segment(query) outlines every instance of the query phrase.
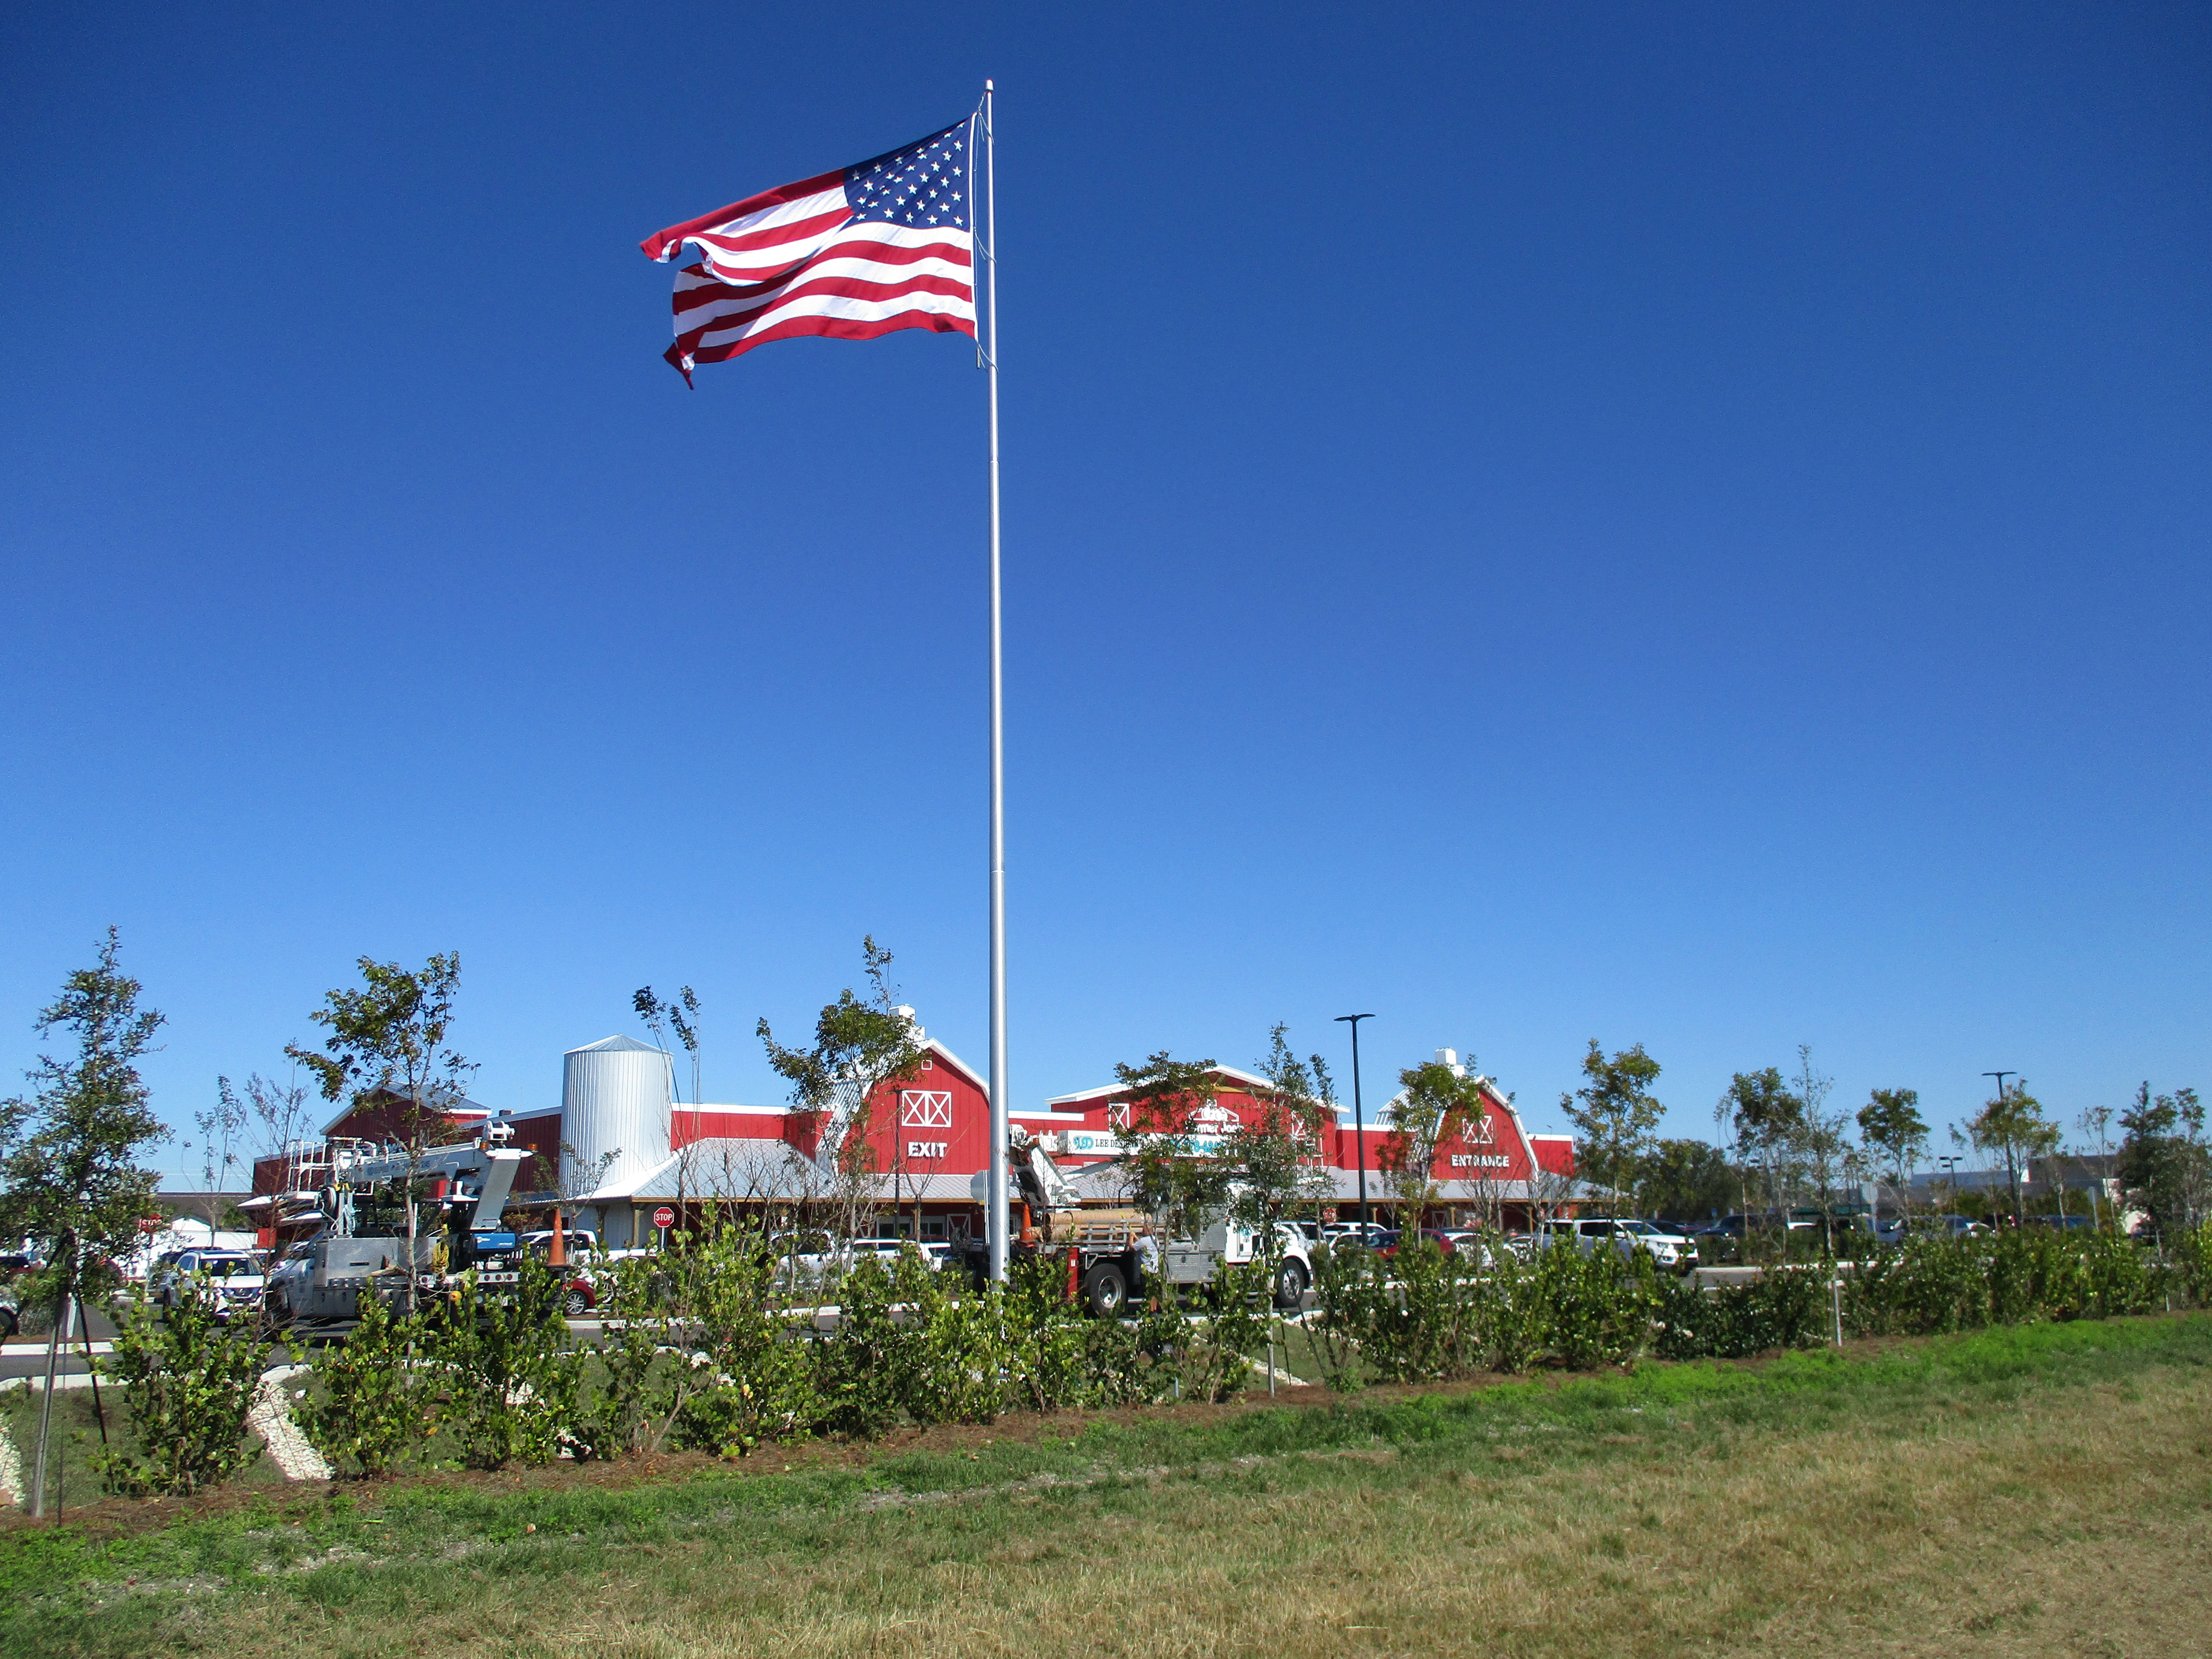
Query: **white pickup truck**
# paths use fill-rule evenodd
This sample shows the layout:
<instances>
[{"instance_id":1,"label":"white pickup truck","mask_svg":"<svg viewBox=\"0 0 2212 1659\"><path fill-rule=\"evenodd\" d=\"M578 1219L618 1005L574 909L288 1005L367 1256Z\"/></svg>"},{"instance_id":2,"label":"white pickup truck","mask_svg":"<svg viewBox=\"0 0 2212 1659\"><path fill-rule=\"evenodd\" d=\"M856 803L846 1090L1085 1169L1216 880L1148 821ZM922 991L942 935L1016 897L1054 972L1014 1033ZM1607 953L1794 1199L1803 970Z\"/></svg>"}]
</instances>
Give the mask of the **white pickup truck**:
<instances>
[{"instance_id":1,"label":"white pickup truck","mask_svg":"<svg viewBox=\"0 0 2212 1659\"><path fill-rule=\"evenodd\" d=\"M1213 1224L1195 1240L1170 1241L1165 1245L1162 1276L1168 1285L1180 1286L1205 1284L1221 1265L1245 1266L1261 1257L1260 1231L1223 1220ZM1275 1305L1285 1311L1296 1311L1314 1277L1309 1243L1301 1229L1291 1223L1279 1222L1275 1224L1277 1264L1272 1293Z\"/></svg>"}]
</instances>

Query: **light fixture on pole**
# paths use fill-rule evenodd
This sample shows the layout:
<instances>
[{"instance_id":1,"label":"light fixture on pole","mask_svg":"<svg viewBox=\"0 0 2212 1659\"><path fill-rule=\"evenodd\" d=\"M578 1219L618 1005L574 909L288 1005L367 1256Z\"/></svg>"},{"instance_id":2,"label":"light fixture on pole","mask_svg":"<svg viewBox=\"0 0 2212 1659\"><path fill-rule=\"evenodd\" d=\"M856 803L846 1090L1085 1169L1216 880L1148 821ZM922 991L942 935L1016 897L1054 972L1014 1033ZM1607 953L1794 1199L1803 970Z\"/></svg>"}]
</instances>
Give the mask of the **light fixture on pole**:
<instances>
[{"instance_id":1,"label":"light fixture on pole","mask_svg":"<svg viewBox=\"0 0 2212 1659\"><path fill-rule=\"evenodd\" d=\"M1352 1034L1355 1114L1355 1140L1358 1176L1358 1187L1363 1244L1367 1243L1370 1221L1367 1190L1364 1157L1364 1125L1358 1037L1358 1021L1375 1017L1370 1013L1336 1017L1339 1023L1350 1024Z\"/></svg>"}]
</instances>

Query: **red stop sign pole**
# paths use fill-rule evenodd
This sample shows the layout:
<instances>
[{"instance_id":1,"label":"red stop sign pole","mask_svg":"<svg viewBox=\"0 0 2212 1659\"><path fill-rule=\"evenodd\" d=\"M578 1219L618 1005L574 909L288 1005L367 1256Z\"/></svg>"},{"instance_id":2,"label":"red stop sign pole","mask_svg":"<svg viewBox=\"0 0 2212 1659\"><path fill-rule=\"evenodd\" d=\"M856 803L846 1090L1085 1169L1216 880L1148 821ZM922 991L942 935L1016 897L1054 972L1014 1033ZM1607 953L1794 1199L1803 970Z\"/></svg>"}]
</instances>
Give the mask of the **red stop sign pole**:
<instances>
[{"instance_id":1,"label":"red stop sign pole","mask_svg":"<svg viewBox=\"0 0 2212 1659\"><path fill-rule=\"evenodd\" d=\"M664 1205L656 1208L652 1216L653 1224L664 1234L664 1245L665 1231L673 1225L676 1217L672 1207Z\"/></svg>"}]
</instances>

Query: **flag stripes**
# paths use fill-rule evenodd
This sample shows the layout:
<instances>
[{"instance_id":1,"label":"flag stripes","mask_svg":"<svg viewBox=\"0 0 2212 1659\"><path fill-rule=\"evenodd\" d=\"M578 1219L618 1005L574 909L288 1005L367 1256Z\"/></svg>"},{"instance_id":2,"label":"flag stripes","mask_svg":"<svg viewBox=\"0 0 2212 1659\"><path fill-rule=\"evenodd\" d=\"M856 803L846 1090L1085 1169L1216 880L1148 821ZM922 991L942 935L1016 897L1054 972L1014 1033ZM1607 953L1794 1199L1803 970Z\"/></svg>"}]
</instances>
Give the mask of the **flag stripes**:
<instances>
[{"instance_id":1,"label":"flag stripes","mask_svg":"<svg viewBox=\"0 0 2212 1659\"><path fill-rule=\"evenodd\" d=\"M973 239L967 202L973 118L868 162L765 191L659 234L641 245L648 256L666 262L687 246L699 257L678 270L672 298L676 337L665 356L689 380L696 364L727 360L773 340L809 336L864 340L907 327L975 335Z\"/></svg>"}]
</instances>

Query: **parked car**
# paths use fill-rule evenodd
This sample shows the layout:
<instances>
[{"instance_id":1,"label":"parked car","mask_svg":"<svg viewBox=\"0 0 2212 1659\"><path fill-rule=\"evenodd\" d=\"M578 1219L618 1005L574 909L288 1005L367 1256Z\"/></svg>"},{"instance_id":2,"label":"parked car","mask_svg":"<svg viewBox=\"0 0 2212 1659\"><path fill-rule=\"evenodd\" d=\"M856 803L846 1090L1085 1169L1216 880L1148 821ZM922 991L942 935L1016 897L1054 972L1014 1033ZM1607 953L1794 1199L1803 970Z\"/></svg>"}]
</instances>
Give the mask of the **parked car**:
<instances>
[{"instance_id":1,"label":"parked car","mask_svg":"<svg viewBox=\"0 0 2212 1659\"><path fill-rule=\"evenodd\" d=\"M1331 1249L1364 1249L1378 1253L1386 1253L1396 1245L1401 1236L1398 1231L1375 1226L1364 1236L1356 1226L1322 1241Z\"/></svg>"},{"instance_id":2,"label":"parked car","mask_svg":"<svg viewBox=\"0 0 2212 1659\"><path fill-rule=\"evenodd\" d=\"M1392 1235L1392 1243L1377 1249L1376 1254L1391 1257L1410 1240L1418 1240L1432 1245L1444 1254L1464 1258L1478 1269L1491 1265L1479 1231L1462 1229L1423 1229Z\"/></svg>"},{"instance_id":3,"label":"parked car","mask_svg":"<svg viewBox=\"0 0 2212 1659\"><path fill-rule=\"evenodd\" d=\"M889 1270L908 1248L918 1249L926 1265L939 1271L952 1255L948 1244L934 1251L908 1240L893 1237L866 1237L838 1242L823 1234L781 1235L779 1271L796 1284L817 1283L828 1277L848 1272L864 1259L874 1258ZM794 1243L811 1247L794 1251L788 1247Z\"/></svg>"},{"instance_id":4,"label":"parked car","mask_svg":"<svg viewBox=\"0 0 2212 1659\"><path fill-rule=\"evenodd\" d=\"M1318 1228L1317 1243L1333 1243L1340 1239L1350 1237L1356 1243L1362 1233L1370 1239L1389 1231L1379 1223L1352 1221L1324 1224Z\"/></svg>"},{"instance_id":5,"label":"parked car","mask_svg":"<svg viewBox=\"0 0 2212 1659\"><path fill-rule=\"evenodd\" d=\"M1663 1233L1650 1222L1632 1218L1582 1218L1547 1223L1538 1230L1541 1242L1546 1245L1571 1244L1586 1254L1607 1246L1627 1256L1639 1249L1646 1249L1661 1267L1679 1266L1691 1252L1690 1240L1681 1236Z\"/></svg>"},{"instance_id":6,"label":"parked car","mask_svg":"<svg viewBox=\"0 0 2212 1659\"><path fill-rule=\"evenodd\" d=\"M1988 1233L1990 1230L1985 1224L1961 1215L1942 1215L1934 1217L1913 1218L1908 1224L1908 1231L1931 1232L1954 1238Z\"/></svg>"},{"instance_id":7,"label":"parked car","mask_svg":"<svg viewBox=\"0 0 2212 1659\"><path fill-rule=\"evenodd\" d=\"M590 1229L567 1226L564 1230L564 1253L571 1261L598 1252L598 1236ZM544 1260L549 1255L553 1232L550 1228L523 1233L520 1241L534 1258Z\"/></svg>"},{"instance_id":8,"label":"parked car","mask_svg":"<svg viewBox=\"0 0 2212 1659\"><path fill-rule=\"evenodd\" d=\"M1644 1218L1622 1218L1617 1224L1617 1236L1629 1248L1640 1242L1662 1265L1680 1265L1695 1255L1695 1246L1689 1236L1669 1225Z\"/></svg>"},{"instance_id":9,"label":"parked car","mask_svg":"<svg viewBox=\"0 0 2212 1659\"><path fill-rule=\"evenodd\" d=\"M2092 1218L2081 1215L2039 1215L2027 1218L2028 1224L2064 1231L2094 1231L2095 1224Z\"/></svg>"},{"instance_id":10,"label":"parked car","mask_svg":"<svg viewBox=\"0 0 2212 1659\"><path fill-rule=\"evenodd\" d=\"M185 1284L194 1281L214 1297L216 1319L226 1322L240 1315L258 1312L264 1299L268 1281L262 1260L247 1251L188 1249L176 1253L173 1260L157 1267L149 1276L149 1291L150 1298L167 1311L178 1307Z\"/></svg>"}]
</instances>

